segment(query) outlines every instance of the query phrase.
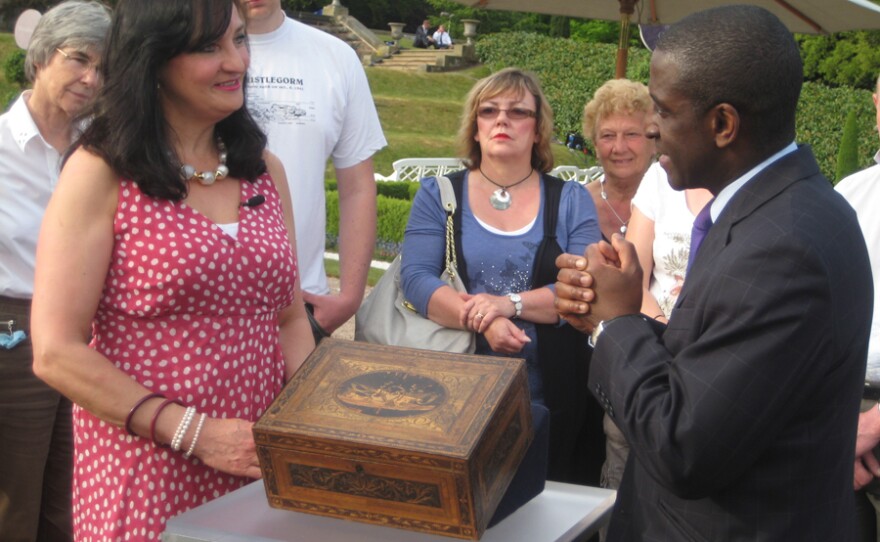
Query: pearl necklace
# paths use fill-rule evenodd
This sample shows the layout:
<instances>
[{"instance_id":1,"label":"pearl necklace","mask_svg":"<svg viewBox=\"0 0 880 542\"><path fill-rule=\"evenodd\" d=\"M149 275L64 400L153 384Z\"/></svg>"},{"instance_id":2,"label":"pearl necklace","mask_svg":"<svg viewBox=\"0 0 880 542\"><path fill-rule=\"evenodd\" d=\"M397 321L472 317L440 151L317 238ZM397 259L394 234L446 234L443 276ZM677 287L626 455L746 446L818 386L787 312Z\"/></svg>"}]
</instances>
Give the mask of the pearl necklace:
<instances>
[{"instance_id":1,"label":"pearl necklace","mask_svg":"<svg viewBox=\"0 0 880 542\"><path fill-rule=\"evenodd\" d=\"M608 200L608 196L605 190L605 186L606 180L604 175L600 180L601 197L605 203L620 223L620 233L625 234L627 230L628 222L623 220L620 216L615 210Z\"/></svg>"},{"instance_id":2,"label":"pearl necklace","mask_svg":"<svg viewBox=\"0 0 880 542\"><path fill-rule=\"evenodd\" d=\"M199 172L191 164L182 164L180 171L184 181L195 180L200 184L204 186L210 186L217 180L221 179L227 176L229 171L226 165L227 155L227 151L225 145L222 140L218 137L216 141L219 152L219 163L214 171L205 171Z\"/></svg>"},{"instance_id":3,"label":"pearl necklace","mask_svg":"<svg viewBox=\"0 0 880 542\"><path fill-rule=\"evenodd\" d=\"M526 176L520 180L505 186L496 182L487 176L480 167L479 170L482 176L491 183L499 188L492 193L490 197L490 203L496 210L506 210L511 206L512 198L508 190L509 189L526 181L531 176L534 171L532 167Z\"/></svg>"}]
</instances>

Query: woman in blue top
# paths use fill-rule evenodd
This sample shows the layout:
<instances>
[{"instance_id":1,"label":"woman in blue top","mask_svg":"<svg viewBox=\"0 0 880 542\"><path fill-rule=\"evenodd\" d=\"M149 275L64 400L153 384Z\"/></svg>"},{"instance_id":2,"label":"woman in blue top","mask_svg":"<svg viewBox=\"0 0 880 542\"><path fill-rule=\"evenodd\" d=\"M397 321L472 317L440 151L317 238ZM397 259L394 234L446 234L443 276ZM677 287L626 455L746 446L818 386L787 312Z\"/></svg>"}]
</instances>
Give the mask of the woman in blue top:
<instances>
[{"instance_id":1,"label":"woman in blue top","mask_svg":"<svg viewBox=\"0 0 880 542\"><path fill-rule=\"evenodd\" d=\"M596 209L587 191L577 183L564 183L545 174L554 166L550 146L553 125L552 112L534 75L509 67L478 82L467 96L459 139L469 169L448 176L457 191L461 238L457 243L459 271L471 294L461 295L439 279L444 263L446 213L441 205L436 178L425 178L415 198L406 231L402 253L401 281L405 296L422 315L449 327L477 331L477 353L526 358L532 400L546 404L551 412L551 479L572 479L567 473L554 474L554 455L570 455L571 451L555 454L556 441L575 441L583 420L587 357L582 338L571 335L569 342L543 336L571 331L568 325L560 325L554 306L555 256L560 251L583 253L587 245L600 239ZM571 415L575 424L557 422L558 417ZM604 444L600 423L595 437ZM555 227L545 232L548 218ZM557 347L555 352L544 352L550 346ZM567 345L566 351L559 352L560 345Z\"/></svg>"}]
</instances>

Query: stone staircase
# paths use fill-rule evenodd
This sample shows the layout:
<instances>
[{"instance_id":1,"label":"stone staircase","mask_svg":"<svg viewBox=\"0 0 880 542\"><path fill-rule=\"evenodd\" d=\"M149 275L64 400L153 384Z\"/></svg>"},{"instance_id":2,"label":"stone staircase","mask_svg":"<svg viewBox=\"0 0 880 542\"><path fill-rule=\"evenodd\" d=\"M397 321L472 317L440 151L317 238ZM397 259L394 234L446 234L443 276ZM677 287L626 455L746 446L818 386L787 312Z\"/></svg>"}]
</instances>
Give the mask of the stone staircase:
<instances>
[{"instance_id":1,"label":"stone staircase","mask_svg":"<svg viewBox=\"0 0 880 542\"><path fill-rule=\"evenodd\" d=\"M304 23L329 33L341 39L354 48L364 65L411 71L434 72L454 70L473 65L475 56L472 45L456 44L452 50L416 49L402 49L396 52L394 47L388 45L377 38L374 33L345 12L334 15L319 15L308 12L287 12L289 16Z\"/></svg>"},{"instance_id":2,"label":"stone staircase","mask_svg":"<svg viewBox=\"0 0 880 542\"><path fill-rule=\"evenodd\" d=\"M475 64L467 56L467 45L456 45L454 49L448 50L420 49L402 49L387 58L382 59L381 63L377 63L374 67L386 68L407 71L435 72L448 71L464 68Z\"/></svg>"}]
</instances>

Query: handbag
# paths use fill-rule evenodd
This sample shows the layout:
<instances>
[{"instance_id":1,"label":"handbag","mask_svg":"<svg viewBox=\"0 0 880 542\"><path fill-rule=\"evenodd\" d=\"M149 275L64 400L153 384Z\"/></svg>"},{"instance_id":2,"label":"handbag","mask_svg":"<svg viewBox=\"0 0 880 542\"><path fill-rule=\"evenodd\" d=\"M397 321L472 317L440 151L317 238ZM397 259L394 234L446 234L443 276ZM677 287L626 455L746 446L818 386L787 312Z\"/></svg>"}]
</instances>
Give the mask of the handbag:
<instances>
[{"instance_id":1,"label":"handbag","mask_svg":"<svg viewBox=\"0 0 880 542\"><path fill-rule=\"evenodd\" d=\"M394 260L359 308L355 316L355 340L380 344L459 353L473 353L476 345L476 335L471 331L446 327L422 316L404 297L400 284L400 254ZM467 292L458 273L454 236L453 218L456 208L455 194L449 179L438 175L437 180L441 195L441 202L447 214L446 228L445 267L440 278L458 292Z\"/></svg>"}]
</instances>

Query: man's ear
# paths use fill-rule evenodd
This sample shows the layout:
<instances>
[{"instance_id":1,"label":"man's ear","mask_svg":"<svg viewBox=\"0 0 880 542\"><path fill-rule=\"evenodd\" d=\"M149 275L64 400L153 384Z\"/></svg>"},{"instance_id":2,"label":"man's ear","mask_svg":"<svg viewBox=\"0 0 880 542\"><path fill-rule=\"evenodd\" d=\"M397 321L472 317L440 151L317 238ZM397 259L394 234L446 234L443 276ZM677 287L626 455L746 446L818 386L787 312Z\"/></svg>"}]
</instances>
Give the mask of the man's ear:
<instances>
[{"instance_id":1,"label":"man's ear","mask_svg":"<svg viewBox=\"0 0 880 542\"><path fill-rule=\"evenodd\" d=\"M719 148L724 148L732 144L738 136L741 126L741 119L737 110L730 104L724 102L713 107L709 113L716 146Z\"/></svg>"}]
</instances>

